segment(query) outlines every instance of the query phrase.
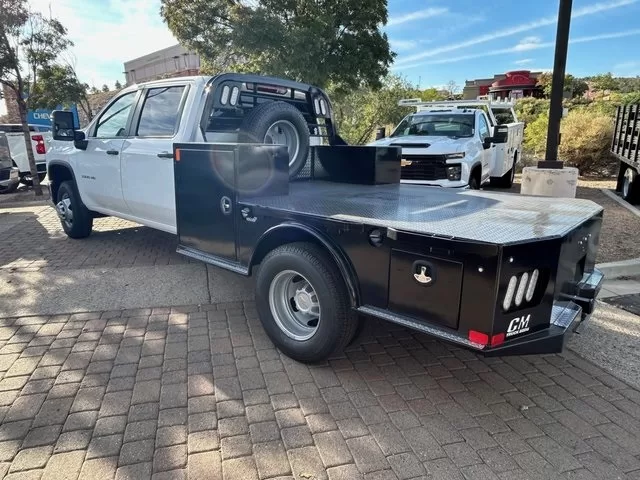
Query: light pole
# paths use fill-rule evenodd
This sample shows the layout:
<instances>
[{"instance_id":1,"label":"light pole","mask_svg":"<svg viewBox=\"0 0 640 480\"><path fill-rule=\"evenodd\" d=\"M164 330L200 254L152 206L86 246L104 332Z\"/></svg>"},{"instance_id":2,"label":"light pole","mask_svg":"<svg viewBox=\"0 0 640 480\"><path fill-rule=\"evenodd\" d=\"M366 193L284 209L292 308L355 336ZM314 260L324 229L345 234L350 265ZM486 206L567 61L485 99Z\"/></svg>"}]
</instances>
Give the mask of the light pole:
<instances>
[{"instance_id":1,"label":"light pole","mask_svg":"<svg viewBox=\"0 0 640 480\"><path fill-rule=\"evenodd\" d=\"M562 104L564 91L564 84L570 27L572 4L572 0L560 0L558 18L551 93L546 151L545 160L538 162L538 168L563 169L563 162L558 160L558 147L560 139L560 126L563 110Z\"/></svg>"}]
</instances>

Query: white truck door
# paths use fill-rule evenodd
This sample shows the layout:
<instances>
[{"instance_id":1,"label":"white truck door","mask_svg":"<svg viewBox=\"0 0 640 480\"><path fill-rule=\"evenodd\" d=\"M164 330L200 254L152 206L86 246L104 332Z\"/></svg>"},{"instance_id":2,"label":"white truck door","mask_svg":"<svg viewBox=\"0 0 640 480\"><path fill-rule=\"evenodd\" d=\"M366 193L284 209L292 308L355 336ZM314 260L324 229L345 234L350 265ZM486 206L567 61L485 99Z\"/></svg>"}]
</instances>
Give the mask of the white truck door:
<instances>
[{"instance_id":1,"label":"white truck door","mask_svg":"<svg viewBox=\"0 0 640 480\"><path fill-rule=\"evenodd\" d=\"M149 226L174 233L176 229L174 180L172 146L178 131L179 123L188 88L186 84L147 88L143 93L142 107L134 117L131 137L124 142L122 154L122 183L125 200L133 216L140 219Z\"/></svg>"},{"instance_id":2,"label":"white truck door","mask_svg":"<svg viewBox=\"0 0 640 480\"><path fill-rule=\"evenodd\" d=\"M129 213L123 197L122 185L120 178L120 155L130 119L137 92L133 91L116 98L100 116L88 134L86 151L79 155L76 167L76 179L83 202L90 208L120 213Z\"/></svg>"},{"instance_id":3,"label":"white truck door","mask_svg":"<svg viewBox=\"0 0 640 480\"><path fill-rule=\"evenodd\" d=\"M484 183L489 177L491 172L491 168L494 160L495 144L485 145L484 140L491 135L488 123L485 114L482 112L478 112L478 131L479 139L482 144L482 168L481 183Z\"/></svg>"}]
</instances>

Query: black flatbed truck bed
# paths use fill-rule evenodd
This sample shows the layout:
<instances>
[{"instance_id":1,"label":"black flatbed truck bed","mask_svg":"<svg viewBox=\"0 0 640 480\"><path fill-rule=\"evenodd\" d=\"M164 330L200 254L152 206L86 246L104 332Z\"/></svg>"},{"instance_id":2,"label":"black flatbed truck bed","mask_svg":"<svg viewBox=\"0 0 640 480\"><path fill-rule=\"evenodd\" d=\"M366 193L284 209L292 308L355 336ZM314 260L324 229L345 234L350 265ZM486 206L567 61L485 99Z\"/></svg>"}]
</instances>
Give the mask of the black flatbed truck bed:
<instances>
[{"instance_id":1,"label":"black flatbed truck bed","mask_svg":"<svg viewBox=\"0 0 640 480\"><path fill-rule=\"evenodd\" d=\"M296 180L289 180L286 155L279 147L226 144L176 144L174 148L179 252L246 275L283 245L310 245L326 254L328 261L337 266L351 311L392 321L488 355L560 352L567 334L591 313L603 277L594 265L603 209L589 200L535 198L485 192L399 184L400 149L367 147L320 147L310 155L309 166ZM306 355L268 325L279 307L267 298L274 287L261 286L259 271L257 296L260 317L274 343L296 359L317 360L323 356ZM309 299L293 288L290 301L296 316ZM358 170L334 168L351 160ZM316 325L332 321L320 314Z\"/></svg>"}]
</instances>

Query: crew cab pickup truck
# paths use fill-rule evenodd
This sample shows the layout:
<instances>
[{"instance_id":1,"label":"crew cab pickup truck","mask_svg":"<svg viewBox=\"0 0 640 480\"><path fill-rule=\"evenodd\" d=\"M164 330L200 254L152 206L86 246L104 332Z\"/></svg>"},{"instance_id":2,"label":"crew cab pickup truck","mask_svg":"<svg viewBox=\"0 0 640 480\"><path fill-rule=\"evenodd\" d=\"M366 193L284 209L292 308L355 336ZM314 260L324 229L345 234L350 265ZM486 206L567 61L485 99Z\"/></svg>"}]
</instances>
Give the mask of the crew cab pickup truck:
<instances>
[{"instance_id":1,"label":"crew cab pickup truck","mask_svg":"<svg viewBox=\"0 0 640 480\"><path fill-rule=\"evenodd\" d=\"M416 112L404 118L387 138L379 139L369 145L377 146L401 146L403 155L402 170L402 182L445 187L466 187L477 189L488 182L497 187L510 188L513 182L516 164L522 149L524 124L518 121L512 104L506 101L476 100L433 102L423 102L419 99L400 100L399 105L416 108Z\"/></svg>"},{"instance_id":2,"label":"crew cab pickup truck","mask_svg":"<svg viewBox=\"0 0 640 480\"><path fill-rule=\"evenodd\" d=\"M53 140L47 155L52 196L64 230L74 239L89 236L94 216L114 215L177 234L177 252L243 275L256 274L256 304L261 323L274 344L292 358L307 362L321 361L350 342L362 317L375 317L411 328L487 356L559 352L567 335L591 313L603 277L594 266L603 208L587 200L541 198L400 184L402 150L398 147L346 146L334 129L331 103L319 88L284 80L224 73L216 77L165 80L128 88L99 114L85 132L74 131L71 112L53 112ZM327 144L311 146L299 165L294 162L310 131L324 135ZM213 140L217 133L259 140L250 143Z\"/></svg>"},{"instance_id":3,"label":"crew cab pickup truck","mask_svg":"<svg viewBox=\"0 0 640 480\"><path fill-rule=\"evenodd\" d=\"M21 124L0 124L0 132L5 133L14 164L19 169L19 179L21 183L30 186L33 182L28 159L24 136ZM30 124L29 128L31 139L33 152L40 181L44 179L46 175L46 144L50 141L51 135L51 128L47 126Z\"/></svg>"}]
</instances>

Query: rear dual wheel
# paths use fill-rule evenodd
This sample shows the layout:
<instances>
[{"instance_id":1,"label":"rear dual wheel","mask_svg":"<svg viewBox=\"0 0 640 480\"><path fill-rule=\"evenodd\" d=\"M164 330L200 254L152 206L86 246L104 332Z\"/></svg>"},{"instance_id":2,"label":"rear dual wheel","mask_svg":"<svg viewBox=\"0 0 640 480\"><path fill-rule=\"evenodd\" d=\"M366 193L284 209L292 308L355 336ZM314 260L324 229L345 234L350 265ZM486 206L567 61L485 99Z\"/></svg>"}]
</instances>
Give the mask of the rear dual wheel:
<instances>
[{"instance_id":1,"label":"rear dual wheel","mask_svg":"<svg viewBox=\"0 0 640 480\"><path fill-rule=\"evenodd\" d=\"M304 362L315 362L327 359L334 351L343 349L354 336L358 323L356 314L351 308L349 295L343 278L334 261L326 251L311 243L293 243L280 246L267 255L260 266L256 281L256 298L259 316L267 334L277 347L293 359Z\"/></svg>"}]
</instances>

